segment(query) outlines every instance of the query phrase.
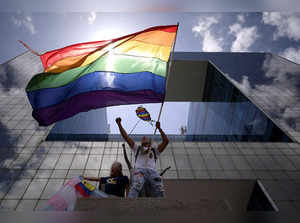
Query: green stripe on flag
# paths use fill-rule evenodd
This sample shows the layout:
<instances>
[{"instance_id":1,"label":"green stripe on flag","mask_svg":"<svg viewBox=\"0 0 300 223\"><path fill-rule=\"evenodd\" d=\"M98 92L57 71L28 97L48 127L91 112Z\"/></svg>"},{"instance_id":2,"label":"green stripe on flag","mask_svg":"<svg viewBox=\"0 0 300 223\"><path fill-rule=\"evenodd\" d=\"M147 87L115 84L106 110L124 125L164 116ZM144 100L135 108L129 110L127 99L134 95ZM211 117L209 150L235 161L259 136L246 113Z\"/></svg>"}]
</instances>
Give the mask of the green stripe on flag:
<instances>
[{"instance_id":1,"label":"green stripe on flag","mask_svg":"<svg viewBox=\"0 0 300 223\"><path fill-rule=\"evenodd\" d=\"M150 72L160 76L165 77L166 75L167 62L161 60L156 58L140 57L125 55L106 54L98 59L92 63L85 66L72 69L66 71L58 74L45 73L41 73L36 75L31 79L26 88L26 91L31 91L46 88L54 88L63 86L87 74L97 71L105 71L110 72L123 73Z\"/></svg>"}]
</instances>

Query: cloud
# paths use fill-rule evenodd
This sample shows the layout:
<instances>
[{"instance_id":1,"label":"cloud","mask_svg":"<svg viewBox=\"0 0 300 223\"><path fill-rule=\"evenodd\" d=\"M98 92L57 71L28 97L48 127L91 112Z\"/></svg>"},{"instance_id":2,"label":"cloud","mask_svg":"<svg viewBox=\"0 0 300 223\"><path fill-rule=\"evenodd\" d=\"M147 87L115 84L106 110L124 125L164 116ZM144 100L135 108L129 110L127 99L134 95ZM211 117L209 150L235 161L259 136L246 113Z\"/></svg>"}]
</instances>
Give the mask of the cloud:
<instances>
[{"instance_id":1,"label":"cloud","mask_svg":"<svg viewBox=\"0 0 300 223\"><path fill-rule=\"evenodd\" d=\"M220 18L211 16L211 17L202 18L199 20L197 25L192 28L192 31L195 35L197 37L199 36L203 38L202 46L202 50L208 52L218 52L223 51L222 44L223 46L223 38L219 37L220 38L215 37L212 33L211 27L219 23L219 19Z\"/></svg>"},{"instance_id":2,"label":"cloud","mask_svg":"<svg viewBox=\"0 0 300 223\"><path fill-rule=\"evenodd\" d=\"M237 18L238 22L243 23L245 22L245 18L244 15L240 14L237 16Z\"/></svg>"},{"instance_id":3,"label":"cloud","mask_svg":"<svg viewBox=\"0 0 300 223\"><path fill-rule=\"evenodd\" d=\"M0 65L0 94L3 96L19 95L21 96L25 95L24 89L31 78L34 74L42 72L43 68L41 63L40 58L28 51L7 62Z\"/></svg>"},{"instance_id":4,"label":"cloud","mask_svg":"<svg viewBox=\"0 0 300 223\"><path fill-rule=\"evenodd\" d=\"M29 31L32 35L36 33L36 29L33 23L32 17L28 15L23 14L19 12L17 15L12 16L11 19L13 24L18 27L23 27Z\"/></svg>"},{"instance_id":5,"label":"cloud","mask_svg":"<svg viewBox=\"0 0 300 223\"><path fill-rule=\"evenodd\" d=\"M281 55L281 56L294 62L300 64L300 47L298 48L293 48L291 47L286 49L282 52L278 54Z\"/></svg>"},{"instance_id":6,"label":"cloud","mask_svg":"<svg viewBox=\"0 0 300 223\"><path fill-rule=\"evenodd\" d=\"M196 33L196 35L199 34L199 35L203 35L203 33L205 33L212 25L217 24L218 24L219 21L218 20L216 17L205 17L207 18L200 19L197 26L193 27L192 31Z\"/></svg>"},{"instance_id":7,"label":"cloud","mask_svg":"<svg viewBox=\"0 0 300 223\"><path fill-rule=\"evenodd\" d=\"M257 39L259 37L256 26L248 27L244 27L240 24L239 23L235 23L229 27L230 33L234 35L235 36L235 40L232 42L231 51L234 52L239 52L248 51L249 49L254 43ZM243 22L245 21L244 18L238 17L238 21L242 21Z\"/></svg>"},{"instance_id":8,"label":"cloud","mask_svg":"<svg viewBox=\"0 0 300 223\"><path fill-rule=\"evenodd\" d=\"M296 41L300 40L300 15L299 13L295 13L275 12L265 12L263 13L262 22L265 24L267 24L275 27L275 31L273 35L273 39L276 40L281 37L288 37L288 38Z\"/></svg>"},{"instance_id":9,"label":"cloud","mask_svg":"<svg viewBox=\"0 0 300 223\"><path fill-rule=\"evenodd\" d=\"M238 82L232 78L231 78L229 74L225 73L225 76L230 79L230 81L234 83L235 87L236 86L243 92L247 95L251 95L252 94L252 90L249 80L248 76L243 76L242 79L241 83L239 82Z\"/></svg>"},{"instance_id":10,"label":"cloud","mask_svg":"<svg viewBox=\"0 0 300 223\"><path fill-rule=\"evenodd\" d=\"M90 12L88 18L88 22L89 24L93 24L95 22L96 18L96 12L92 12L94 11Z\"/></svg>"},{"instance_id":11,"label":"cloud","mask_svg":"<svg viewBox=\"0 0 300 223\"><path fill-rule=\"evenodd\" d=\"M203 51L210 52L219 52L223 51L222 44L223 39L221 38L217 38L212 35L210 31L207 31L204 36L203 39Z\"/></svg>"},{"instance_id":12,"label":"cloud","mask_svg":"<svg viewBox=\"0 0 300 223\"><path fill-rule=\"evenodd\" d=\"M299 114L299 110L300 98L296 96L299 95L298 85L300 72L300 66L295 64L290 63L279 57L272 55L266 55L262 67L265 76L263 77L269 80L262 84L250 83L248 76L244 75L241 81L237 81L233 79L227 73L226 76L243 92L249 96L253 96L258 100L255 102L263 103L263 106L272 119L276 119L281 126L282 127L288 130L299 131L299 126L296 125L296 120L300 120Z\"/></svg>"}]
</instances>

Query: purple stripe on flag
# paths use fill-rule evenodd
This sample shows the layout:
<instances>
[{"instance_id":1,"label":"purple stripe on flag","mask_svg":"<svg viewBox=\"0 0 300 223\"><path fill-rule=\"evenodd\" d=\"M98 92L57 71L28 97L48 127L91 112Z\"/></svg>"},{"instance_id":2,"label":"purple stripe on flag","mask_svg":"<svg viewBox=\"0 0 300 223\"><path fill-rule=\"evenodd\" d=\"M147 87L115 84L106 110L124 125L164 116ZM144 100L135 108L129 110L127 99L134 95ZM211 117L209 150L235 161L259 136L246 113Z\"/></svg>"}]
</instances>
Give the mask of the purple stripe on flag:
<instances>
[{"instance_id":1,"label":"purple stripe on flag","mask_svg":"<svg viewBox=\"0 0 300 223\"><path fill-rule=\"evenodd\" d=\"M38 121L40 126L46 126L50 125L55 122L68 118L80 112L86 112L92 109L103 108L103 107L119 105L133 104L148 103L157 103L163 101L164 95L156 93L150 90L143 90L131 92L105 91L93 91L80 94L73 97L59 104L52 106L44 108L38 109L34 109L32 114L34 118Z\"/></svg>"}]
</instances>

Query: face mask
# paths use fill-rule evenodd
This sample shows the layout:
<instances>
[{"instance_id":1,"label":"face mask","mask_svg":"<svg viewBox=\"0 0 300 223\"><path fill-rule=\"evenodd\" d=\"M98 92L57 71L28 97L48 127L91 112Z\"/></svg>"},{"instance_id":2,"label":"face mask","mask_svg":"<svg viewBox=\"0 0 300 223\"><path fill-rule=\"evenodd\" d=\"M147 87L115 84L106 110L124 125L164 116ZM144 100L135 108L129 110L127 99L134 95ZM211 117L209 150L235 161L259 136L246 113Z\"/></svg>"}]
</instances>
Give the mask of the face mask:
<instances>
[{"instance_id":1,"label":"face mask","mask_svg":"<svg viewBox=\"0 0 300 223\"><path fill-rule=\"evenodd\" d=\"M144 154L145 154L149 152L149 148L147 147L142 146L141 148L141 152Z\"/></svg>"}]
</instances>

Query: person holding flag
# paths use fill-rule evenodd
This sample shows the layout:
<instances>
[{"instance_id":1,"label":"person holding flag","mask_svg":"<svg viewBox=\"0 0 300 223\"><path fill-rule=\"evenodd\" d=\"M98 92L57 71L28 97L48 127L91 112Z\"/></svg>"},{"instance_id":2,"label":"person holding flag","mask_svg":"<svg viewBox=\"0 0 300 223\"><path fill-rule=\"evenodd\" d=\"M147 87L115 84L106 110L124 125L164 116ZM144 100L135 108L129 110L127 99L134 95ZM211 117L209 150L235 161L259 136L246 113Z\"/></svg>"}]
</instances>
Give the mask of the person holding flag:
<instances>
[{"instance_id":1,"label":"person holding flag","mask_svg":"<svg viewBox=\"0 0 300 223\"><path fill-rule=\"evenodd\" d=\"M159 131L162 138L162 142L157 146L152 146L151 139L144 136L141 141L141 145L137 145L128 135L124 129L121 123L121 117L116 118L116 122L119 128L121 134L124 139L130 147L134 152L135 162L133 176L132 176L130 189L128 194L128 198L137 198L146 181L150 186L150 193L151 197L163 197L164 195L163 183L160 175L157 171L157 162L158 157L165 149L168 145L169 141L166 135L160 126L160 122L156 122L156 127Z\"/></svg>"}]
</instances>

